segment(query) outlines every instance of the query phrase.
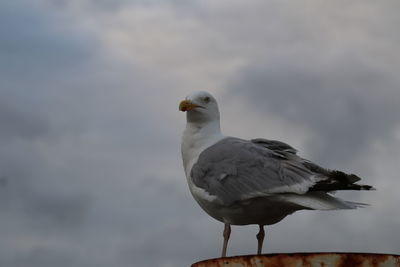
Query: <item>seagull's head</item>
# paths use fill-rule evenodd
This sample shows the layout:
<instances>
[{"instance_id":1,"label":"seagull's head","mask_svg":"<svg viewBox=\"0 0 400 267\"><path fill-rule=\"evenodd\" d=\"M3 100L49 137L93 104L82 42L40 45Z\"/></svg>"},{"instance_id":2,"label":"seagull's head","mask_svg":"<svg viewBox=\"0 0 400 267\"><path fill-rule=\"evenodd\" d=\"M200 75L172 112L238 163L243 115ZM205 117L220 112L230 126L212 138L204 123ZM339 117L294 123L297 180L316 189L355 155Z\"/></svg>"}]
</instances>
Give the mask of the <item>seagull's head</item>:
<instances>
[{"instance_id":1,"label":"seagull's head","mask_svg":"<svg viewBox=\"0 0 400 267\"><path fill-rule=\"evenodd\" d=\"M216 100L210 93L203 91L197 91L187 96L184 100L180 102L179 109L180 111L187 112L187 118L188 122L195 122L204 123L212 121L219 121L219 114L218 105Z\"/></svg>"}]
</instances>

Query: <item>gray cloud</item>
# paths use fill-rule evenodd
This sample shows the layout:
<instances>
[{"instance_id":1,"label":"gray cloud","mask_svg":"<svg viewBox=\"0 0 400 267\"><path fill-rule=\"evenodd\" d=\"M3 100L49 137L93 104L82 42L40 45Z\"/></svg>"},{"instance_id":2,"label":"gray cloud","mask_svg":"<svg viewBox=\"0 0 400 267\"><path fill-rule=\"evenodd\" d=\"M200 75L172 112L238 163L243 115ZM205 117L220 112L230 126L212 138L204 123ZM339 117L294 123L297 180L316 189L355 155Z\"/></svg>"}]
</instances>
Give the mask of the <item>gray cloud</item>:
<instances>
[{"instance_id":1,"label":"gray cloud","mask_svg":"<svg viewBox=\"0 0 400 267\"><path fill-rule=\"evenodd\" d=\"M46 231L50 231L53 226L64 228L72 227L83 224L88 208L89 200L87 196L72 195L64 197L60 196L46 196L40 195L32 199L30 203L27 203L26 210L26 214L35 218L35 223L42 228L46 229Z\"/></svg>"},{"instance_id":2,"label":"gray cloud","mask_svg":"<svg viewBox=\"0 0 400 267\"><path fill-rule=\"evenodd\" d=\"M4 59L0 63L2 83L0 93L0 122L3 130L0 134L0 176L3 182L0 188L0 211L3 218L0 223L0 232L3 238L0 242L0 265L11 266L111 266L118 262L116 246L127 233L133 233L132 240L142 231L150 235L147 228L168 217L175 212L175 205L161 212L148 212L149 207L155 210L160 209L159 198L174 202L176 191L170 186L176 172L165 173L165 165L178 165L178 146L170 141L170 130L165 128L168 121L154 121L160 102L152 100L156 94L169 96L168 92L158 92L159 88L168 89L170 85L163 79L153 79L158 74L146 72L143 68L130 63L120 62L101 53L97 48L101 45L92 33L87 33L69 21L68 14L56 9L50 9L44 4L30 5L26 2L0 3L3 43L0 52ZM176 152L167 162L163 162L171 148ZM147 165L149 160L158 165L157 169ZM158 196L154 200L149 194ZM166 182L157 182L161 178Z\"/></svg>"},{"instance_id":3,"label":"gray cloud","mask_svg":"<svg viewBox=\"0 0 400 267\"><path fill-rule=\"evenodd\" d=\"M232 83L232 87L235 94L240 94L249 99L262 112L268 112L274 114L299 126L305 126L312 132L308 146L313 156L323 162L348 162L360 155L367 152L375 141L385 141L389 145L393 144L395 131L400 124L398 115L400 110L395 100L400 97L397 78L389 74L385 69L376 69L372 66L367 66L355 58L348 56L324 67L325 62L309 61L306 65L300 64L285 64L286 59L274 61L267 65L259 65L255 64L241 71ZM296 62L307 62L300 54Z\"/></svg>"},{"instance_id":4,"label":"gray cloud","mask_svg":"<svg viewBox=\"0 0 400 267\"><path fill-rule=\"evenodd\" d=\"M0 101L0 125L2 125L2 130L0 134L0 140L4 141L13 138L17 138L30 139L34 138L39 137L49 132L49 125L43 120L31 114L21 112L19 108L13 108L8 106L8 104L3 101Z\"/></svg>"},{"instance_id":5,"label":"gray cloud","mask_svg":"<svg viewBox=\"0 0 400 267\"><path fill-rule=\"evenodd\" d=\"M54 23L57 19L63 19L63 17L57 17L56 13L49 13L40 2L32 3L25 1L18 2L2 3L0 32L2 33L0 54L2 58L2 64L0 64L1 71L3 77L8 78L1 86L5 88L14 87L18 82L35 81L40 78L48 80L51 76L62 70L76 66L92 55L96 48L95 44L87 32L73 32L73 29L66 24Z\"/></svg>"}]
</instances>

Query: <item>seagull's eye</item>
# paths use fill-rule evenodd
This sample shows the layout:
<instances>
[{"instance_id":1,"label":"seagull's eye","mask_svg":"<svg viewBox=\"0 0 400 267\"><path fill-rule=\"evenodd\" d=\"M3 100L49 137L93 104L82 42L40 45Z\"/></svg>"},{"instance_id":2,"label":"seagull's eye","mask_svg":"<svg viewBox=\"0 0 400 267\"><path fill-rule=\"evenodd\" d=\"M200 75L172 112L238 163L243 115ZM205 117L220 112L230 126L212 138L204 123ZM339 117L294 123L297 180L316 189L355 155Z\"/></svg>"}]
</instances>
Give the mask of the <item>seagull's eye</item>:
<instances>
[{"instance_id":1,"label":"seagull's eye","mask_svg":"<svg viewBox=\"0 0 400 267\"><path fill-rule=\"evenodd\" d=\"M210 100L210 97L206 96L207 97L204 97L203 101L206 103L210 102L211 98Z\"/></svg>"}]
</instances>

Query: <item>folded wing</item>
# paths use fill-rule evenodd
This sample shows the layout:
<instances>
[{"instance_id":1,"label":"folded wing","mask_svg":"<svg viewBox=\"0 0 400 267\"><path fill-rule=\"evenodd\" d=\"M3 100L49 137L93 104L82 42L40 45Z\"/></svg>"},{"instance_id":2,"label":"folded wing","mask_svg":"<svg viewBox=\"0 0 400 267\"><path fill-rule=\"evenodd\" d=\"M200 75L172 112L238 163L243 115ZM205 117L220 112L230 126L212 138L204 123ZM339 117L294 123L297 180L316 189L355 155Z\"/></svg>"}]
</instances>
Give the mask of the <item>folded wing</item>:
<instances>
[{"instance_id":1,"label":"folded wing","mask_svg":"<svg viewBox=\"0 0 400 267\"><path fill-rule=\"evenodd\" d=\"M304 194L311 191L355 190L369 190L373 187L353 184L361 178L354 175L348 175L342 172L328 170L321 167L296 155L296 149L282 142L264 139L254 139L249 141L231 137L227 137L202 152L191 170L191 178L194 184L216 197L225 205L230 205L236 202L258 197L287 193Z\"/></svg>"}]
</instances>

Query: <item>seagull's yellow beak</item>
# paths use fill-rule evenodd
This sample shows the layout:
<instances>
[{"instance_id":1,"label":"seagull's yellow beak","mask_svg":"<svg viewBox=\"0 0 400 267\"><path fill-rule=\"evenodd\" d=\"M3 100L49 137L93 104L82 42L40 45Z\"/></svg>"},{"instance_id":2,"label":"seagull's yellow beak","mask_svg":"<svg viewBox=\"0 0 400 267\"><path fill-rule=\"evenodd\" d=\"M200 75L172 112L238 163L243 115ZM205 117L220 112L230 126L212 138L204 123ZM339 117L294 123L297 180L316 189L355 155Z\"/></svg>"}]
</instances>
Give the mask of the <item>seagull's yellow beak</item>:
<instances>
[{"instance_id":1,"label":"seagull's yellow beak","mask_svg":"<svg viewBox=\"0 0 400 267\"><path fill-rule=\"evenodd\" d=\"M191 102L192 101L186 100L182 100L184 101L181 101L179 106L179 110L183 112L192 110L198 107L202 107L198 105Z\"/></svg>"}]
</instances>

